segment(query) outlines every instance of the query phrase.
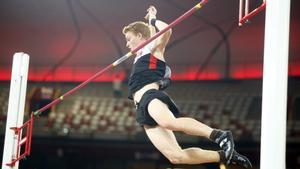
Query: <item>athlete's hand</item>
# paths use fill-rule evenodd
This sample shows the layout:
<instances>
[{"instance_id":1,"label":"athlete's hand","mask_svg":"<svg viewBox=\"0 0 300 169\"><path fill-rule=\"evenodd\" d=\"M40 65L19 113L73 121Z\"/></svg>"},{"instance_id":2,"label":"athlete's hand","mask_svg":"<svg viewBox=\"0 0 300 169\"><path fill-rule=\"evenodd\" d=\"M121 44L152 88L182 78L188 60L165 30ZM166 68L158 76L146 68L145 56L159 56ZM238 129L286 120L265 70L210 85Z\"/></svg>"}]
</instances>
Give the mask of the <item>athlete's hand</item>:
<instances>
[{"instance_id":1,"label":"athlete's hand","mask_svg":"<svg viewBox=\"0 0 300 169\"><path fill-rule=\"evenodd\" d=\"M147 14L144 18L147 20L154 18L156 18L157 11L155 7L153 5L149 5L151 6L147 9Z\"/></svg>"}]
</instances>

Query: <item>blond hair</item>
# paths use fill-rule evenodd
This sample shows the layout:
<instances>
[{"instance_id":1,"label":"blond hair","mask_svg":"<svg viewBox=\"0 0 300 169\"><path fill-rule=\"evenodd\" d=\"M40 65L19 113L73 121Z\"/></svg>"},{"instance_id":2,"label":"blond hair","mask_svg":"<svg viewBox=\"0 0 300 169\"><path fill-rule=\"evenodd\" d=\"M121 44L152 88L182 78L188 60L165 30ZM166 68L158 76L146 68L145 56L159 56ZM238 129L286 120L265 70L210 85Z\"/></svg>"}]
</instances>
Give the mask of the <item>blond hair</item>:
<instances>
[{"instance_id":1,"label":"blond hair","mask_svg":"<svg viewBox=\"0 0 300 169\"><path fill-rule=\"evenodd\" d=\"M140 21L136 21L138 22L134 22L124 27L122 32L123 32L124 36L127 32L131 32L135 34L135 35L139 33L141 33L142 37L146 39L149 39L150 37L150 29L147 23Z\"/></svg>"}]
</instances>

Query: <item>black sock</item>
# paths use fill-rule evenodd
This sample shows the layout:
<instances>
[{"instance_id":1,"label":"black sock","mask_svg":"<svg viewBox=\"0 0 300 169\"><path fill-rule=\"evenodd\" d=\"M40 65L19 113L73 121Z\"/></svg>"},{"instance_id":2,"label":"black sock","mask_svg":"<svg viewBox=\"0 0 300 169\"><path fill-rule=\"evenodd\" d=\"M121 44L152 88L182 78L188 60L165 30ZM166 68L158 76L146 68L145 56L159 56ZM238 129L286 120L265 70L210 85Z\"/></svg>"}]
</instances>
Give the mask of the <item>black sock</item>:
<instances>
[{"instance_id":1,"label":"black sock","mask_svg":"<svg viewBox=\"0 0 300 169\"><path fill-rule=\"evenodd\" d=\"M222 132L221 130L215 129L211 132L211 133L209 137L209 139L210 139L215 142L216 139L221 136Z\"/></svg>"},{"instance_id":2,"label":"black sock","mask_svg":"<svg viewBox=\"0 0 300 169\"><path fill-rule=\"evenodd\" d=\"M225 152L222 150L218 151L217 151L219 155L220 159L220 163L222 163L226 164L227 161L225 156Z\"/></svg>"}]
</instances>

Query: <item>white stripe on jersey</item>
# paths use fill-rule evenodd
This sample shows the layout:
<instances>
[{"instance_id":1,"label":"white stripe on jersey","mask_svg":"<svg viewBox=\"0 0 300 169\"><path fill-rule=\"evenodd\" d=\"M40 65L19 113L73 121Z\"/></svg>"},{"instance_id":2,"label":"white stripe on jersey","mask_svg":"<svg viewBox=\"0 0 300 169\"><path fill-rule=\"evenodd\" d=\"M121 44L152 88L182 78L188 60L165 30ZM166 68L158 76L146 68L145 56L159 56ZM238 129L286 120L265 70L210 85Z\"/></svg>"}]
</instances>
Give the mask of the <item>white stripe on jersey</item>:
<instances>
[{"instance_id":1,"label":"white stripe on jersey","mask_svg":"<svg viewBox=\"0 0 300 169\"><path fill-rule=\"evenodd\" d=\"M136 56L134 60L134 62L135 64L137 60L143 56L147 54L151 53L152 47L153 47L153 43L150 43L141 49L137 51Z\"/></svg>"}]
</instances>

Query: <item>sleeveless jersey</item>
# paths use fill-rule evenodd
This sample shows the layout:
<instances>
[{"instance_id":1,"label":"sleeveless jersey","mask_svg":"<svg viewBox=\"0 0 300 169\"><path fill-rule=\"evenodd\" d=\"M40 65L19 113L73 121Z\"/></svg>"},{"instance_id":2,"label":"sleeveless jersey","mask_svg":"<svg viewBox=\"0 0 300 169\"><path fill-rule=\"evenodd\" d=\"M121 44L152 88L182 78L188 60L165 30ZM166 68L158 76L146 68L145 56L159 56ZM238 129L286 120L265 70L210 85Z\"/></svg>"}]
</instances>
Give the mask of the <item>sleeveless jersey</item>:
<instances>
[{"instance_id":1,"label":"sleeveless jersey","mask_svg":"<svg viewBox=\"0 0 300 169\"><path fill-rule=\"evenodd\" d=\"M128 84L129 88L129 94L128 99L133 99L132 95L137 91L146 85L163 79L165 74L166 66L165 62L156 58L156 57L151 54L151 47L152 46L148 45L144 47L144 48L137 52L138 53L136 57L135 58Z\"/></svg>"}]
</instances>

